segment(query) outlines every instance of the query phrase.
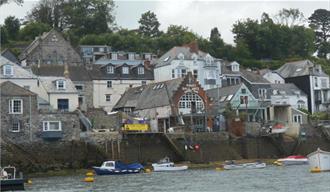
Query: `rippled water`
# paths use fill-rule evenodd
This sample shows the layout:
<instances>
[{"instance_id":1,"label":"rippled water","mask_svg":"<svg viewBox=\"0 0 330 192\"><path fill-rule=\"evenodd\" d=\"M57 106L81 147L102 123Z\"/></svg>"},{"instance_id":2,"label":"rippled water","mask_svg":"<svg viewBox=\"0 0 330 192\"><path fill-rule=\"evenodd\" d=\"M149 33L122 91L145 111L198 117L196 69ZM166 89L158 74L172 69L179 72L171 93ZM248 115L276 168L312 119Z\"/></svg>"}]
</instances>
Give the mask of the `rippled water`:
<instances>
[{"instance_id":1,"label":"rippled water","mask_svg":"<svg viewBox=\"0 0 330 192\"><path fill-rule=\"evenodd\" d=\"M289 192L294 192L298 191L303 192L330 192L330 172L314 174L310 173L308 166L294 166L282 167L268 166L267 168L255 170L236 170L226 171L204 170L191 170L180 172L155 173L112 176L95 176L95 183L86 183L82 182L84 176L37 178L33 178L33 185L26 187L26 191L40 191L44 192L53 191L61 192L82 191L107 191L140 192L150 192L154 191L161 192L201 192L199 191L209 192L214 191L219 192L223 191L228 192L237 192L241 191L248 192L266 191L273 192L278 192L282 191Z\"/></svg>"}]
</instances>

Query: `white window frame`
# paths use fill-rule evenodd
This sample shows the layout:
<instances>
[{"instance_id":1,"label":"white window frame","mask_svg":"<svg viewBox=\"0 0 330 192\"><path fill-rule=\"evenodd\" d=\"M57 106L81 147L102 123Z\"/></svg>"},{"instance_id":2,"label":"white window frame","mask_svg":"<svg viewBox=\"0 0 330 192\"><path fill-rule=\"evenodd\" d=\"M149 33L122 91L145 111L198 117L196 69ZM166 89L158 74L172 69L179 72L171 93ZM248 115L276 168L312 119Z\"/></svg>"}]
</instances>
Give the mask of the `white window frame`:
<instances>
[{"instance_id":1,"label":"white window frame","mask_svg":"<svg viewBox=\"0 0 330 192\"><path fill-rule=\"evenodd\" d=\"M293 115L293 122L297 123L302 124L302 115L298 114L294 114L296 115Z\"/></svg>"},{"instance_id":2,"label":"white window frame","mask_svg":"<svg viewBox=\"0 0 330 192\"><path fill-rule=\"evenodd\" d=\"M109 80L107 82L107 88L112 88L112 82L113 81Z\"/></svg>"},{"instance_id":3,"label":"white window frame","mask_svg":"<svg viewBox=\"0 0 330 192\"><path fill-rule=\"evenodd\" d=\"M23 114L23 100L21 99L11 99L9 102L9 114ZM19 101L20 103L19 111L15 112L14 109L14 105L15 101Z\"/></svg>"},{"instance_id":4,"label":"white window frame","mask_svg":"<svg viewBox=\"0 0 330 192\"><path fill-rule=\"evenodd\" d=\"M146 85L148 83L146 81L142 80L141 83L141 85Z\"/></svg>"},{"instance_id":5,"label":"white window frame","mask_svg":"<svg viewBox=\"0 0 330 192\"><path fill-rule=\"evenodd\" d=\"M122 68L122 74L129 74L129 67L125 66L123 67Z\"/></svg>"},{"instance_id":6,"label":"white window frame","mask_svg":"<svg viewBox=\"0 0 330 192\"><path fill-rule=\"evenodd\" d=\"M66 88L66 81L64 80L57 80L56 82L56 86L57 90L65 90Z\"/></svg>"},{"instance_id":7,"label":"white window frame","mask_svg":"<svg viewBox=\"0 0 330 192\"><path fill-rule=\"evenodd\" d=\"M21 125L20 121L14 120L12 123L12 124L10 132L16 132L14 133L20 132L20 129ZM13 129L15 124L17 125L17 130Z\"/></svg>"},{"instance_id":8,"label":"white window frame","mask_svg":"<svg viewBox=\"0 0 330 192\"><path fill-rule=\"evenodd\" d=\"M108 66L107 67L107 73L110 74L114 74L114 67L110 65Z\"/></svg>"},{"instance_id":9,"label":"white window frame","mask_svg":"<svg viewBox=\"0 0 330 192\"><path fill-rule=\"evenodd\" d=\"M43 127L43 131L45 132L52 131L62 131L62 125L61 121L43 121L42 123ZM58 129L56 130L50 130L50 124L52 123L58 123Z\"/></svg>"},{"instance_id":10,"label":"white window frame","mask_svg":"<svg viewBox=\"0 0 330 192\"><path fill-rule=\"evenodd\" d=\"M266 99L267 97L267 89L263 88L259 88L261 89L258 89L258 94L259 98L263 98Z\"/></svg>"},{"instance_id":11,"label":"white window frame","mask_svg":"<svg viewBox=\"0 0 330 192\"><path fill-rule=\"evenodd\" d=\"M144 67L138 67L138 73L139 75L143 75L144 73Z\"/></svg>"},{"instance_id":12,"label":"white window frame","mask_svg":"<svg viewBox=\"0 0 330 192\"><path fill-rule=\"evenodd\" d=\"M9 64L5 64L7 65L3 65L3 75L6 76L13 76L14 74L13 66Z\"/></svg>"},{"instance_id":13,"label":"white window frame","mask_svg":"<svg viewBox=\"0 0 330 192\"><path fill-rule=\"evenodd\" d=\"M107 102L111 102L111 94L106 94L105 97L105 101Z\"/></svg>"},{"instance_id":14,"label":"white window frame","mask_svg":"<svg viewBox=\"0 0 330 192\"><path fill-rule=\"evenodd\" d=\"M85 89L83 84L76 84L75 87L77 91L83 91ZM77 86L81 86L82 89L77 89Z\"/></svg>"}]
</instances>

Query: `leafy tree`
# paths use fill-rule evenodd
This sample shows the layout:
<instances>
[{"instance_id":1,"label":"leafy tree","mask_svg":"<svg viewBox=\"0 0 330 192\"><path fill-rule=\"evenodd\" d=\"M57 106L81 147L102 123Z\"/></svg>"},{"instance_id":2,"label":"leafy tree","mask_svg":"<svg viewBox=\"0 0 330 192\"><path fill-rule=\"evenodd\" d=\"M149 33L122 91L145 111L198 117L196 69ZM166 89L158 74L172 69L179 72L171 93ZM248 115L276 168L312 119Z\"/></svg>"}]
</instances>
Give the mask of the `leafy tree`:
<instances>
[{"instance_id":1,"label":"leafy tree","mask_svg":"<svg viewBox=\"0 0 330 192\"><path fill-rule=\"evenodd\" d=\"M329 46L330 28L330 11L329 11L325 9L318 9L314 11L314 12L309 18L310 27L315 30L316 38L316 45L318 49L318 56L322 58L326 58L326 54L330 52Z\"/></svg>"},{"instance_id":2,"label":"leafy tree","mask_svg":"<svg viewBox=\"0 0 330 192\"><path fill-rule=\"evenodd\" d=\"M281 25L282 24L291 27L302 24L305 20L305 18L302 12L299 11L299 9L291 9L293 8L287 9L283 8L283 9L279 11L279 12L275 17Z\"/></svg>"},{"instance_id":3,"label":"leafy tree","mask_svg":"<svg viewBox=\"0 0 330 192\"><path fill-rule=\"evenodd\" d=\"M1 36L0 37L1 37L0 42L0 44L4 44L8 43L8 35L7 31L5 27L0 25L0 32Z\"/></svg>"},{"instance_id":4,"label":"leafy tree","mask_svg":"<svg viewBox=\"0 0 330 192\"><path fill-rule=\"evenodd\" d=\"M24 0L0 0L0 6L1 6L8 3L13 2L14 2L19 5L22 5L23 1Z\"/></svg>"},{"instance_id":5,"label":"leafy tree","mask_svg":"<svg viewBox=\"0 0 330 192\"><path fill-rule=\"evenodd\" d=\"M17 38L19 32L20 26L20 24L19 19L14 17L15 16L9 16L5 19L4 24L5 22L4 28L5 26L7 33L8 31L8 38L12 40L18 39Z\"/></svg>"},{"instance_id":6,"label":"leafy tree","mask_svg":"<svg viewBox=\"0 0 330 192\"><path fill-rule=\"evenodd\" d=\"M150 11L147 12L142 14L140 19L139 22L140 24L139 29L139 33L144 36L147 37L155 37L159 36L160 33L159 28L160 24L156 16L156 14Z\"/></svg>"},{"instance_id":7,"label":"leafy tree","mask_svg":"<svg viewBox=\"0 0 330 192\"><path fill-rule=\"evenodd\" d=\"M40 35L44 32L48 32L51 28L49 25L42 23L34 22L30 22L32 23L28 23L25 27L20 30L20 39L26 41L32 40L36 37Z\"/></svg>"}]
</instances>

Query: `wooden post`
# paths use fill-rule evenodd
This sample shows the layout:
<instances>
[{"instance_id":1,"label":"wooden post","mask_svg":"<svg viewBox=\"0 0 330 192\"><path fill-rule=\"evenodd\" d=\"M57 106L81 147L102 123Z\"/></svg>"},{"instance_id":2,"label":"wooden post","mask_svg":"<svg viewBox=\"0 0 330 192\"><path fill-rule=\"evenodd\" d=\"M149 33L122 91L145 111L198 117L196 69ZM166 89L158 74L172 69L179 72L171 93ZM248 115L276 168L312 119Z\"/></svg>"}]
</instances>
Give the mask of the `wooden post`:
<instances>
[{"instance_id":1,"label":"wooden post","mask_svg":"<svg viewBox=\"0 0 330 192\"><path fill-rule=\"evenodd\" d=\"M121 152L121 151L120 147L121 149L120 142L121 141L117 140L118 154L118 159L120 159L121 154L120 156Z\"/></svg>"},{"instance_id":2,"label":"wooden post","mask_svg":"<svg viewBox=\"0 0 330 192\"><path fill-rule=\"evenodd\" d=\"M115 158L114 149L114 144L112 139L111 141L112 155L112 160L116 159Z\"/></svg>"}]
</instances>

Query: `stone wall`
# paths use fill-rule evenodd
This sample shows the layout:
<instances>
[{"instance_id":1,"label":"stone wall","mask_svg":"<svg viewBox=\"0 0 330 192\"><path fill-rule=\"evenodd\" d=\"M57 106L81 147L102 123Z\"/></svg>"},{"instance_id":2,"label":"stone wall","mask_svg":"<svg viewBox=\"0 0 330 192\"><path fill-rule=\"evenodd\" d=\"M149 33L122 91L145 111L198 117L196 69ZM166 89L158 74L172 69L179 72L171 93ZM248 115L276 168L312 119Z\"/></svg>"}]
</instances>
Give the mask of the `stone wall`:
<instances>
[{"instance_id":1,"label":"stone wall","mask_svg":"<svg viewBox=\"0 0 330 192\"><path fill-rule=\"evenodd\" d=\"M76 85L83 85L83 90L78 90L78 95L84 96L84 102L82 106L79 106L82 111L86 111L90 108L93 108L93 86L92 81L74 81L72 82Z\"/></svg>"},{"instance_id":2,"label":"stone wall","mask_svg":"<svg viewBox=\"0 0 330 192\"><path fill-rule=\"evenodd\" d=\"M91 122L93 126L93 129L106 129L110 131L116 131L120 130L122 121L120 112L109 115L102 109L92 108L94 109L89 109L86 115L89 119Z\"/></svg>"}]
</instances>

